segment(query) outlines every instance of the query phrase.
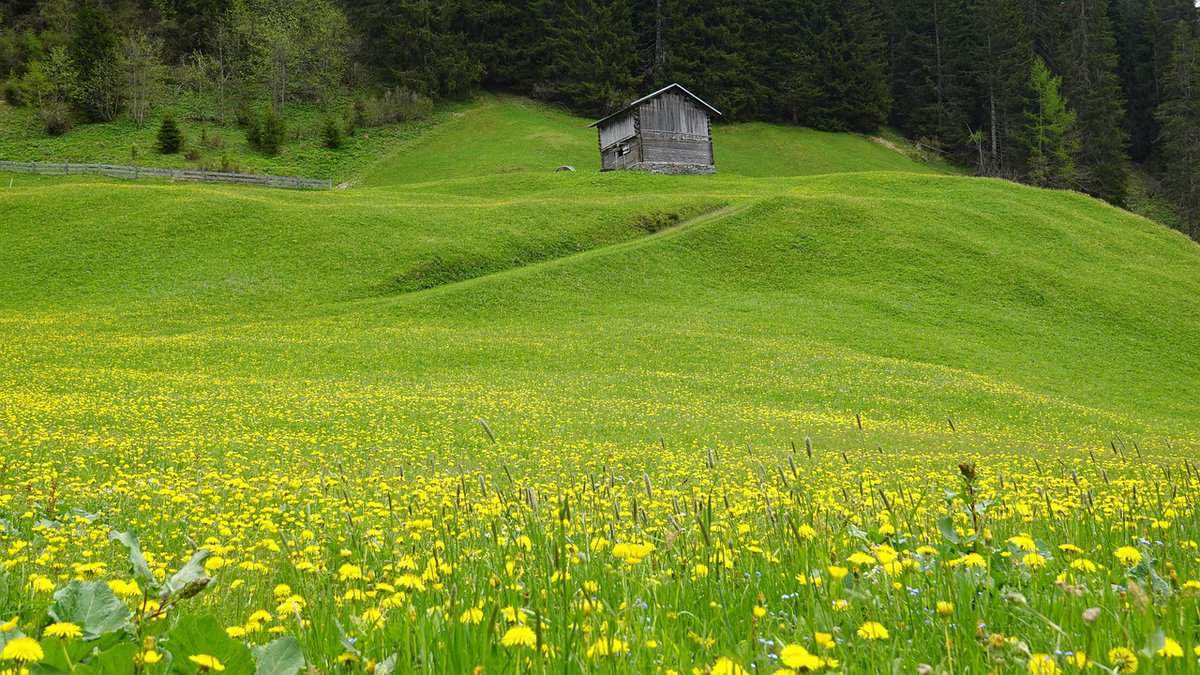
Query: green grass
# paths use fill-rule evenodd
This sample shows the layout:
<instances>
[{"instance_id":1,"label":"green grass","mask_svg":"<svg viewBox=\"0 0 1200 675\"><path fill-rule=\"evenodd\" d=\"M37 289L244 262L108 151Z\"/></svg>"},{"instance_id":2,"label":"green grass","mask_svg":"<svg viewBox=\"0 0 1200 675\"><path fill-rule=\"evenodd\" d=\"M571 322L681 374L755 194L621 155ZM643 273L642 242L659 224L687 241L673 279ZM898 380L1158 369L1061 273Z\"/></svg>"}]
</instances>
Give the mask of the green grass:
<instances>
[{"instance_id":1,"label":"green grass","mask_svg":"<svg viewBox=\"0 0 1200 675\"><path fill-rule=\"evenodd\" d=\"M333 150L323 147L321 132L326 112L319 106L289 106L285 116L287 131L283 148L277 156L267 156L251 147L247 141L245 130L231 123L223 126L209 121L198 121L184 102L161 106L140 129L128 118L105 124L80 124L62 136L53 137L43 134L34 109L11 107L0 101L0 159L16 161L67 161L81 163L104 163L174 168L220 167L224 158L239 172L331 179L341 182L378 157L414 140L459 106L447 104L429 120L360 130L345 139L343 147ZM184 152L163 156L156 151L157 132L163 115L169 112L175 114L185 138ZM345 116L349 104L340 103L330 106L339 123ZM194 161L186 157L189 152L196 154Z\"/></svg>"},{"instance_id":2,"label":"green grass","mask_svg":"<svg viewBox=\"0 0 1200 675\"><path fill-rule=\"evenodd\" d=\"M307 600L304 626L277 619L322 669L341 652L334 618L357 639L365 660L396 652L411 670L691 670L726 656L769 669L781 643L812 644L812 632L832 630L842 644L834 653L851 672L929 662L954 672L1024 667L1029 653L977 640L976 621L1041 653L1086 649L1101 662L1113 646L1143 647L1159 628L1190 650L1195 639L1194 600L1181 588L1144 613L1114 591L1151 574L1115 564L1112 551L1131 542L1182 581L1200 576L1192 549L1195 483L1182 461L1200 449L1200 248L1167 228L1083 196L954 175L866 138L755 124L716 127L717 176L687 178L596 171L595 135L582 120L516 98L488 97L451 111L379 156L343 163L354 189L309 193L222 186L10 175L0 191L0 478L0 514L32 548L51 546L54 563L25 558L11 564L10 587L22 589L38 573L63 583L88 549L118 578L126 565L104 540L109 527L135 527L164 571L208 538L229 564L188 614L211 613L226 627L278 602L270 589L284 582ZM379 600L334 599L359 582L337 572L347 562L390 580L402 555L453 560L454 571L389 610L386 627L374 631L361 616ZM942 562L978 550L990 561L986 575L941 564L903 579L917 594L896 592L882 568L866 566L837 584L823 570L886 542L905 552L934 544ZM961 460L976 461L991 508L988 540L952 541L936 523L943 516L967 538L971 513L943 499ZM499 645L509 604L538 612L556 654L545 661ZM1076 598L1053 584L1068 558L1057 544L1074 542L1103 567ZM605 609L586 617L553 571L581 549L571 584L595 579ZM627 660L604 665L583 654L603 629L635 645ZM22 591L0 595L1 612L39 623L49 599ZM1052 565L1039 573L1005 539L1030 531ZM632 565L606 553L617 542L653 541L656 553ZM34 527L73 508L100 515L71 531ZM892 640L866 643L854 630L867 619L886 623ZM477 599L486 602L484 623L474 628L457 620ZM955 602L953 623L929 618L934 598ZM1093 604L1107 609L1094 631L1078 617ZM804 544L795 525L812 524L819 538ZM1010 588L1027 595L1028 607L1004 598ZM876 532L885 520L901 529L897 537ZM816 571L822 588L795 580ZM1065 628L1060 637L1032 611Z\"/></svg>"}]
</instances>

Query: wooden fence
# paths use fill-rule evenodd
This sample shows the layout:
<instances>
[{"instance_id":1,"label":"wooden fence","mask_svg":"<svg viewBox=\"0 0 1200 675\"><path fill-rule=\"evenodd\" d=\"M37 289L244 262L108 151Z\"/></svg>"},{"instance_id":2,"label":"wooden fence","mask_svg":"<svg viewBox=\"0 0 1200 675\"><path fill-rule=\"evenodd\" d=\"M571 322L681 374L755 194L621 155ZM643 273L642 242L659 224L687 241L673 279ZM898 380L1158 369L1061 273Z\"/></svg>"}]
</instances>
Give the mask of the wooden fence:
<instances>
[{"instance_id":1,"label":"wooden fence","mask_svg":"<svg viewBox=\"0 0 1200 675\"><path fill-rule=\"evenodd\" d=\"M332 181L327 179L312 179L292 177L219 172L185 169L172 169L102 164L87 164L64 162L20 162L0 160L0 171L31 173L46 175L97 174L114 177L133 179L145 177L159 177L174 181L186 181L232 183L278 188L332 190Z\"/></svg>"}]
</instances>

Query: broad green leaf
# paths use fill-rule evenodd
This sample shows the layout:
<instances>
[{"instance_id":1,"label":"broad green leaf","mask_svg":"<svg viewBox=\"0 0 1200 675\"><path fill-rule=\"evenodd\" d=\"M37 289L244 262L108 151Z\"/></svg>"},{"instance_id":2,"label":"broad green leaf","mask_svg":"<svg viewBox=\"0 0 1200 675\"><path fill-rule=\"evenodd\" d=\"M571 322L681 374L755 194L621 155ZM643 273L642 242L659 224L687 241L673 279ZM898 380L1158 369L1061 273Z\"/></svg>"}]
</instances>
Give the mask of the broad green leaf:
<instances>
[{"instance_id":1,"label":"broad green leaf","mask_svg":"<svg viewBox=\"0 0 1200 675\"><path fill-rule=\"evenodd\" d=\"M161 644L162 648L172 656L169 672L190 675L198 672L198 666L188 658L195 655L207 655L218 659L225 668L224 675L253 675L255 671L253 659L249 648L241 642L231 639L215 618L209 615L190 615L182 617Z\"/></svg>"},{"instance_id":2,"label":"broad green leaf","mask_svg":"<svg viewBox=\"0 0 1200 675\"><path fill-rule=\"evenodd\" d=\"M191 597L205 588L210 580L204 568L204 562L211 556L211 552L206 549L200 549L194 553L189 561L163 584L164 593L169 596L178 596L182 598Z\"/></svg>"},{"instance_id":3,"label":"broad green leaf","mask_svg":"<svg viewBox=\"0 0 1200 675\"><path fill-rule=\"evenodd\" d=\"M294 638L289 636L279 638L264 646L254 648L253 652L256 663L256 675L294 675L306 666L305 661L299 642ZM376 668L376 675L380 672Z\"/></svg>"},{"instance_id":4,"label":"broad green leaf","mask_svg":"<svg viewBox=\"0 0 1200 675\"><path fill-rule=\"evenodd\" d=\"M140 544L136 536L132 531L126 532L112 531L109 536L110 540L122 543L128 550L128 554L135 578L145 589L153 589L158 585L153 573L147 563L140 548Z\"/></svg>"},{"instance_id":5,"label":"broad green leaf","mask_svg":"<svg viewBox=\"0 0 1200 675\"><path fill-rule=\"evenodd\" d=\"M955 545L961 544L961 539L953 525L952 520L948 517L942 517L937 522L937 526L943 537Z\"/></svg>"},{"instance_id":6,"label":"broad green leaf","mask_svg":"<svg viewBox=\"0 0 1200 675\"><path fill-rule=\"evenodd\" d=\"M123 629L129 626L131 613L124 603L118 599L103 581L82 582L75 580L54 594L54 602L49 611L51 617L57 622L69 622L80 626L84 631L83 640L94 640L105 634Z\"/></svg>"},{"instance_id":7,"label":"broad green leaf","mask_svg":"<svg viewBox=\"0 0 1200 675\"><path fill-rule=\"evenodd\" d=\"M84 664L76 667L73 671L74 675L127 675L133 671L135 658L140 652L140 646L132 642L123 642L97 655Z\"/></svg>"}]
</instances>

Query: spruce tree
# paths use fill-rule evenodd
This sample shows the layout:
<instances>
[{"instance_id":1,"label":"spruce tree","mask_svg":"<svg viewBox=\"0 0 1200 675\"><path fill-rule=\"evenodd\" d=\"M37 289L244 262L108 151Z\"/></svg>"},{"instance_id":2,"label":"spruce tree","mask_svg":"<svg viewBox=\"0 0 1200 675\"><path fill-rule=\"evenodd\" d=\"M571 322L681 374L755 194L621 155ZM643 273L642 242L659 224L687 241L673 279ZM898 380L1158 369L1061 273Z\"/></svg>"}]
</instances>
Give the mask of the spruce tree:
<instances>
[{"instance_id":1,"label":"spruce tree","mask_svg":"<svg viewBox=\"0 0 1200 675\"><path fill-rule=\"evenodd\" d=\"M183 144L183 135L173 116L167 115L161 122L157 135L157 149L162 154L174 154L181 151Z\"/></svg>"},{"instance_id":2,"label":"spruce tree","mask_svg":"<svg viewBox=\"0 0 1200 675\"><path fill-rule=\"evenodd\" d=\"M1017 140L1023 124L1028 91L1030 64L1033 59L1033 45L1022 19L1018 0L977 0L976 7L978 18L978 42L980 47L978 100L974 127L981 133L983 152L983 174L1015 178L1021 171L1023 160Z\"/></svg>"},{"instance_id":3,"label":"spruce tree","mask_svg":"<svg viewBox=\"0 0 1200 675\"><path fill-rule=\"evenodd\" d=\"M1030 69L1029 86L1032 94L1023 129L1018 136L1023 142L1028 170L1026 177L1030 183L1041 186L1065 188L1071 185L1075 175L1074 158L1077 148L1074 136L1075 115L1069 108L1060 91L1061 78L1054 76L1041 58L1036 57Z\"/></svg>"},{"instance_id":4,"label":"spruce tree","mask_svg":"<svg viewBox=\"0 0 1200 675\"><path fill-rule=\"evenodd\" d=\"M322 144L329 149L337 149L341 147L343 142L342 130L333 117L326 117L322 126Z\"/></svg>"},{"instance_id":5,"label":"spruce tree","mask_svg":"<svg viewBox=\"0 0 1200 675\"><path fill-rule=\"evenodd\" d=\"M547 29L548 61L542 81L547 92L551 97L583 113L597 115L613 111L634 98L638 83L636 77L637 55L629 0L554 0L541 6Z\"/></svg>"},{"instance_id":6,"label":"spruce tree","mask_svg":"<svg viewBox=\"0 0 1200 675\"><path fill-rule=\"evenodd\" d=\"M1163 130L1159 141L1165 167L1164 182L1170 197L1178 206L1185 232L1194 239L1200 239L1200 41L1197 37L1195 24L1180 23L1174 32L1173 48L1164 79L1164 100L1155 113Z\"/></svg>"},{"instance_id":7,"label":"spruce tree","mask_svg":"<svg viewBox=\"0 0 1200 675\"><path fill-rule=\"evenodd\" d=\"M1077 184L1083 191L1114 204L1123 205L1127 191L1126 144L1125 103L1116 69L1117 63L1114 38L1108 14L1108 0L1072 0L1067 7L1070 30L1062 60L1065 65L1064 92L1076 113L1080 142L1076 160Z\"/></svg>"},{"instance_id":8,"label":"spruce tree","mask_svg":"<svg viewBox=\"0 0 1200 675\"><path fill-rule=\"evenodd\" d=\"M78 70L78 102L86 117L98 121L112 121L120 111L122 95L122 78L119 66L118 38L119 34L112 20L112 12L97 0L79 0L72 24L73 32L70 43L70 55Z\"/></svg>"}]
</instances>

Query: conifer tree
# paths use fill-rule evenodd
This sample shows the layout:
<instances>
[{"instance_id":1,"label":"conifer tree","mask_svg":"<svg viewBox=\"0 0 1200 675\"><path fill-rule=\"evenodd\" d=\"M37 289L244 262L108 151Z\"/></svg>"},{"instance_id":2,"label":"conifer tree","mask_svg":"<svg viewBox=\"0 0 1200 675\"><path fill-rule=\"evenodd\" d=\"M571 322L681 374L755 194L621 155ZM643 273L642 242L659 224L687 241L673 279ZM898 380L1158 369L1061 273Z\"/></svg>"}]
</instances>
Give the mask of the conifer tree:
<instances>
[{"instance_id":1,"label":"conifer tree","mask_svg":"<svg viewBox=\"0 0 1200 675\"><path fill-rule=\"evenodd\" d=\"M1165 168L1165 184L1170 196L1179 208L1185 230L1192 238L1200 240L1200 41L1195 24L1180 23L1174 32L1172 53L1164 79L1164 100L1157 110L1156 115L1162 127L1160 142Z\"/></svg>"},{"instance_id":2,"label":"conifer tree","mask_svg":"<svg viewBox=\"0 0 1200 675\"><path fill-rule=\"evenodd\" d=\"M1029 107L1025 114L1024 128L1019 136L1024 142L1028 170L1027 179L1034 185L1065 188L1070 186L1075 175L1074 158L1077 148L1074 136L1075 115L1069 108L1060 91L1061 78L1053 75L1042 59L1036 57L1030 69L1029 84L1032 95Z\"/></svg>"},{"instance_id":3,"label":"conifer tree","mask_svg":"<svg viewBox=\"0 0 1200 675\"><path fill-rule=\"evenodd\" d=\"M157 133L157 149L162 154L174 154L181 151L183 144L183 135L178 125L173 117L169 115L163 118Z\"/></svg>"},{"instance_id":4,"label":"conifer tree","mask_svg":"<svg viewBox=\"0 0 1200 675\"><path fill-rule=\"evenodd\" d=\"M551 97L579 111L595 115L611 112L633 98L637 88L637 55L629 0L554 0L541 6L547 29L548 62L543 80Z\"/></svg>"},{"instance_id":5,"label":"conifer tree","mask_svg":"<svg viewBox=\"0 0 1200 675\"><path fill-rule=\"evenodd\" d=\"M1118 205L1123 205L1127 189L1125 104L1116 70L1117 62L1114 39L1108 14L1108 0L1072 0L1067 7L1070 32L1064 46L1064 92L1076 113L1080 142L1076 159L1077 185L1085 192Z\"/></svg>"}]
</instances>

